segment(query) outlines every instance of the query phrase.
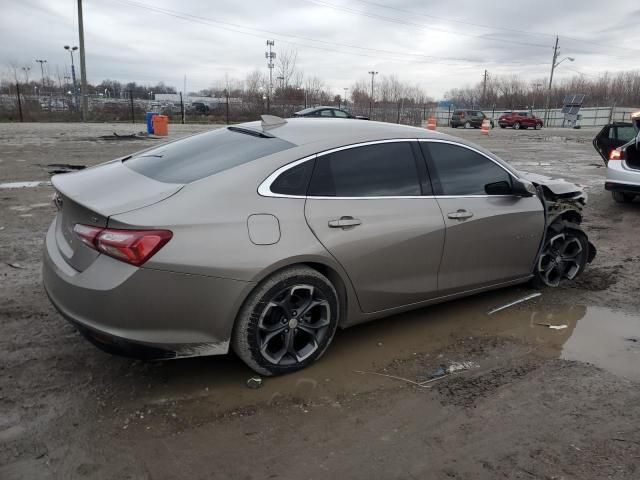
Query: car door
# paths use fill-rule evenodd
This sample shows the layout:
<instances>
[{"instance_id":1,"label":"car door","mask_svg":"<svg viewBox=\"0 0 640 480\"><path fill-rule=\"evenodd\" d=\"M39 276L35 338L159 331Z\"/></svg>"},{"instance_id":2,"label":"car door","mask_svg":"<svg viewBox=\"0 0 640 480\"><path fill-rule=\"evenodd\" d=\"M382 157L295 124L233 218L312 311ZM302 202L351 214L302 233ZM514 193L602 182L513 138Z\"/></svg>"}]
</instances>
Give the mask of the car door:
<instances>
[{"instance_id":1,"label":"car door","mask_svg":"<svg viewBox=\"0 0 640 480\"><path fill-rule=\"evenodd\" d=\"M309 188L305 208L307 223L317 238L346 271L355 289L361 308L364 312L374 312L423 301L437 296L437 275L444 242L444 221L438 202L432 197L425 164L416 141L388 140L343 148L317 157Z\"/></svg>"},{"instance_id":2,"label":"car door","mask_svg":"<svg viewBox=\"0 0 640 480\"><path fill-rule=\"evenodd\" d=\"M426 157L435 195L443 213L446 229L446 239L438 277L439 291L443 295L480 288L525 277L531 273L544 230L544 214L542 205L537 196L523 197L507 194L489 194L486 186L506 182L509 190L514 177L505 167L479 151L455 142L431 140L420 142Z\"/></svg>"},{"instance_id":3,"label":"car door","mask_svg":"<svg viewBox=\"0 0 640 480\"><path fill-rule=\"evenodd\" d=\"M603 159L606 165L608 163L610 152L615 149L627 143L635 137L636 131L631 123L616 123L605 125L596 136L593 141L593 146Z\"/></svg>"}]
</instances>

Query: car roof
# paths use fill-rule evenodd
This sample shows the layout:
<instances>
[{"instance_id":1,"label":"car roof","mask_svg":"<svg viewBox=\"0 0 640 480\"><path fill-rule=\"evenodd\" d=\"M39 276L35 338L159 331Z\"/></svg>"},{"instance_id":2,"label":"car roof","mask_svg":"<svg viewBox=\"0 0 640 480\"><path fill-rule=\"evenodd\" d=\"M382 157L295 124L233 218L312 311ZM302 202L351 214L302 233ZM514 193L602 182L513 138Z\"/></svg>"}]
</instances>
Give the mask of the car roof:
<instances>
[{"instance_id":1,"label":"car roof","mask_svg":"<svg viewBox=\"0 0 640 480\"><path fill-rule=\"evenodd\" d=\"M253 130L262 131L297 145L303 145L311 143L322 143L330 148L361 142L398 138L441 138L449 136L437 131L432 131L420 128L383 122L369 121L356 121L348 119L332 118L288 118L285 123L279 125L263 127L261 122L250 122L239 125Z\"/></svg>"}]
</instances>

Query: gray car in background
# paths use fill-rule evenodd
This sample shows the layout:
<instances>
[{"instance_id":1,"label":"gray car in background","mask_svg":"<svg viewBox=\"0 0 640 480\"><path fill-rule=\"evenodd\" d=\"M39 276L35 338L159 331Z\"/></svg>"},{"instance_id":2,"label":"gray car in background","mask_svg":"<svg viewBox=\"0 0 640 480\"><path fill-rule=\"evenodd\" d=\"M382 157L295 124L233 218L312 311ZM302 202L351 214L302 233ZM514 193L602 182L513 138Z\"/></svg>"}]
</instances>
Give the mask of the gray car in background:
<instances>
[{"instance_id":1,"label":"gray car in background","mask_svg":"<svg viewBox=\"0 0 640 480\"><path fill-rule=\"evenodd\" d=\"M106 351L149 358L170 358L227 353L231 347L255 372L270 375L294 371L315 362L329 346L336 329L479 292L529 281L551 286L576 277L596 253L579 226L585 194L571 183L518 172L493 154L463 140L437 132L386 123L331 119L282 119L264 115L263 120L202 133L77 172L52 177L59 211L46 236L43 273L44 287L55 307L91 341Z\"/></svg>"}]
</instances>

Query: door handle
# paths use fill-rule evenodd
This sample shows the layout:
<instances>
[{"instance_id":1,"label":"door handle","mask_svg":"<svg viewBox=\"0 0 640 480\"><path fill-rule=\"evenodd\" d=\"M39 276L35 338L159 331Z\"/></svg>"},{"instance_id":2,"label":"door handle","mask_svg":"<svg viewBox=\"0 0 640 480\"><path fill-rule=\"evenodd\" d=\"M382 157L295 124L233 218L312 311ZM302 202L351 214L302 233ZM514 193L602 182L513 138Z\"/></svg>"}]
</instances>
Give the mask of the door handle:
<instances>
[{"instance_id":1,"label":"door handle","mask_svg":"<svg viewBox=\"0 0 640 480\"><path fill-rule=\"evenodd\" d=\"M343 229L356 226L361 225L362 221L356 218L349 216L343 216L339 219L335 219L328 222L328 226L331 228L343 228Z\"/></svg>"},{"instance_id":2,"label":"door handle","mask_svg":"<svg viewBox=\"0 0 640 480\"><path fill-rule=\"evenodd\" d=\"M447 214L448 218L452 219L463 220L473 217L473 213L467 211L463 209L460 209L456 212L452 212Z\"/></svg>"}]
</instances>

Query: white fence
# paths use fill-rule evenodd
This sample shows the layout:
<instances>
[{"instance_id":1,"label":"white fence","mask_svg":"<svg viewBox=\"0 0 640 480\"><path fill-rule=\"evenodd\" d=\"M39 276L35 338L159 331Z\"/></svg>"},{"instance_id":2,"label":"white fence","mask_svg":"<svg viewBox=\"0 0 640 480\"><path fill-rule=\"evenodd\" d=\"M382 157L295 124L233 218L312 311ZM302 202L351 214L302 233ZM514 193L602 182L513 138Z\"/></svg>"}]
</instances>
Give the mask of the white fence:
<instances>
[{"instance_id":1,"label":"white fence","mask_svg":"<svg viewBox=\"0 0 640 480\"><path fill-rule=\"evenodd\" d=\"M613 121L630 121L630 115L634 112L640 111L640 107L590 107L586 108L582 108L579 113L581 117L579 124L586 127L591 126L602 126ZM551 127L561 127L565 126L565 119L564 115L560 109L550 109L548 115L545 125ZM448 110L438 109L435 114L438 126L447 126L454 109ZM492 118L496 121L503 114L511 110L477 109L483 111L488 117ZM545 113L544 109L533 109L534 115L543 119L545 118Z\"/></svg>"}]
</instances>

